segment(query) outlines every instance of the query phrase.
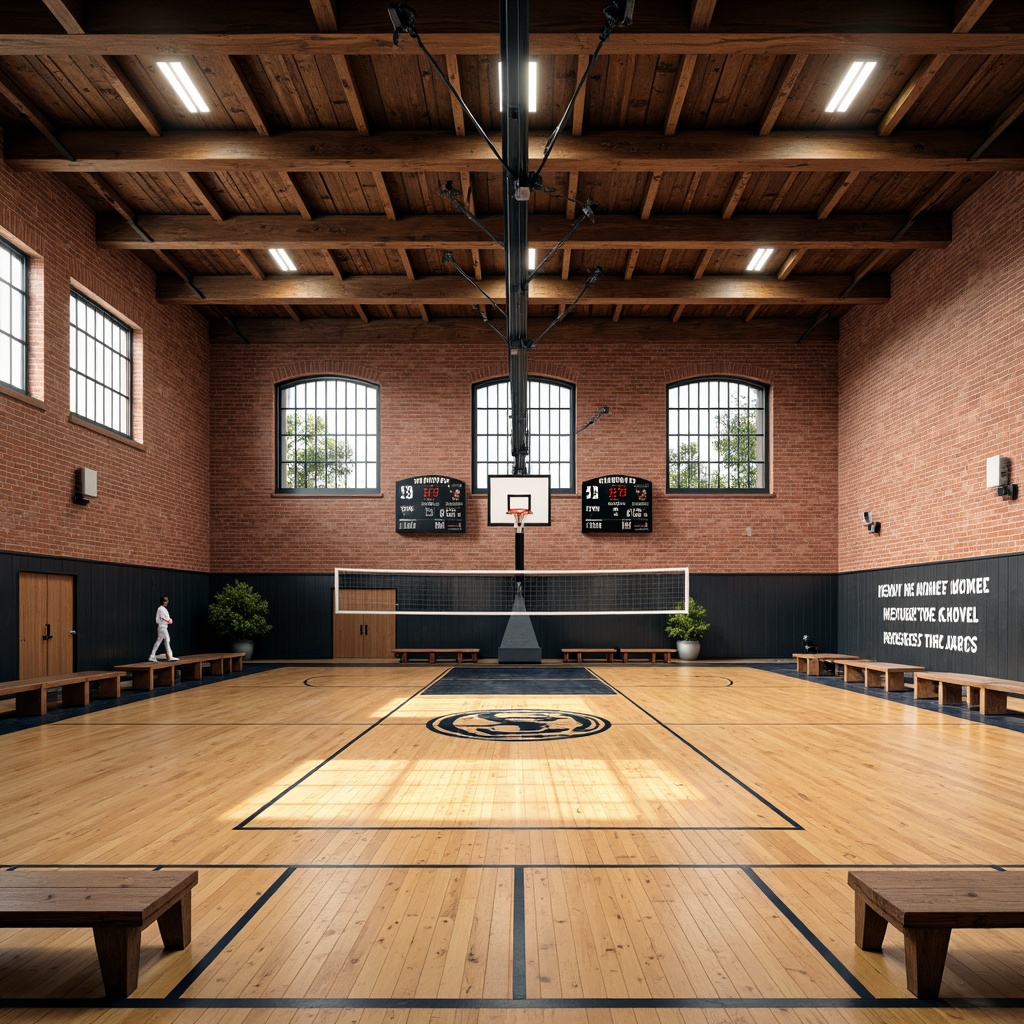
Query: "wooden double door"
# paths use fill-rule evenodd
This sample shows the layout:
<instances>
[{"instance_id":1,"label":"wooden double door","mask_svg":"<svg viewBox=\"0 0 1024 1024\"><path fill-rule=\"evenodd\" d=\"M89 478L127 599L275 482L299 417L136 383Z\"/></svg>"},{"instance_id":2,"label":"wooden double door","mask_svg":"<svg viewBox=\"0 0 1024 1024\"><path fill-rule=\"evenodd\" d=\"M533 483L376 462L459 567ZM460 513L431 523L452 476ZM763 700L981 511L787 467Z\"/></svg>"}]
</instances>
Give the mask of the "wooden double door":
<instances>
[{"instance_id":1,"label":"wooden double door","mask_svg":"<svg viewBox=\"0 0 1024 1024\"><path fill-rule=\"evenodd\" d=\"M341 659L393 659L396 639L396 618L394 612L396 604L396 591L392 589L343 589L338 592L338 608L353 610L339 615L334 613L334 593L332 589L333 657Z\"/></svg>"},{"instance_id":2,"label":"wooden double door","mask_svg":"<svg viewBox=\"0 0 1024 1024\"><path fill-rule=\"evenodd\" d=\"M23 572L19 576L19 678L24 679L66 673L74 670L74 577L65 575Z\"/></svg>"}]
</instances>

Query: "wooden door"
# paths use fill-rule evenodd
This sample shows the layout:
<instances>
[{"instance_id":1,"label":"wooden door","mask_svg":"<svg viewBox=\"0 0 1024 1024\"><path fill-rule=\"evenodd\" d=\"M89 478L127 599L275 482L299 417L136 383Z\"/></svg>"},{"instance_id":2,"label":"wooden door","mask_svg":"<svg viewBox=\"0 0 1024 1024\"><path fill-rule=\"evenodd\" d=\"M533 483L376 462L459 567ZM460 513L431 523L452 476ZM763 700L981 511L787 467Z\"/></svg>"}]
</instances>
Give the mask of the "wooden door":
<instances>
[{"instance_id":1,"label":"wooden door","mask_svg":"<svg viewBox=\"0 0 1024 1024\"><path fill-rule=\"evenodd\" d=\"M19 574L19 679L73 672L74 648L74 580L71 576L24 572Z\"/></svg>"},{"instance_id":2,"label":"wooden door","mask_svg":"<svg viewBox=\"0 0 1024 1024\"><path fill-rule=\"evenodd\" d=\"M377 590L367 608L372 610L392 613L368 615L364 617L363 647L363 657L371 659L393 659L396 639L396 617L394 613L396 602L396 590Z\"/></svg>"},{"instance_id":3,"label":"wooden door","mask_svg":"<svg viewBox=\"0 0 1024 1024\"><path fill-rule=\"evenodd\" d=\"M352 613L334 614L334 593L332 589L333 641L333 657L341 659L392 658L395 644L395 614L361 615L357 611L394 611L396 600L396 591L392 589L375 590L359 589L344 589L339 592L338 608L353 609Z\"/></svg>"}]
</instances>

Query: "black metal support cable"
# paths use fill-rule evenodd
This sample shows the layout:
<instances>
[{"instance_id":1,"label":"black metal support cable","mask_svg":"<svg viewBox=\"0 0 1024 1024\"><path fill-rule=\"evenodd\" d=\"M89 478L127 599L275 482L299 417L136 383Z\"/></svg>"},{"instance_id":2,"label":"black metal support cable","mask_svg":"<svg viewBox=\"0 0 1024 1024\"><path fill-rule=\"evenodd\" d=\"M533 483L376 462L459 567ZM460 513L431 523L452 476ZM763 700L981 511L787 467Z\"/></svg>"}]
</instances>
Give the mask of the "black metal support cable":
<instances>
[{"instance_id":1,"label":"black metal support cable","mask_svg":"<svg viewBox=\"0 0 1024 1024\"><path fill-rule=\"evenodd\" d=\"M587 219L594 221L593 207L589 202L583 206L582 211L565 235L548 253L537 267L526 278L525 285L529 284L552 258L570 239Z\"/></svg>"},{"instance_id":2,"label":"black metal support cable","mask_svg":"<svg viewBox=\"0 0 1024 1024\"><path fill-rule=\"evenodd\" d=\"M571 304L556 317L541 334L528 343L526 347L532 349L547 333L561 322L575 307L583 297L587 290L601 277L603 272L601 267L597 267L591 274L578 294Z\"/></svg>"},{"instance_id":3,"label":"black metal support cable","mask_svg":"<svg viewBox=\"0 0 1024 1024\"><path fill-rule=\"evenodd\" d=\"M491 231L458 197L461 193L454 186L450 179L438 192L439 196L448 200L484 233L500 246L504 246L502 239Z\"/></svg>"},{"instance_id":4,"label":"black metal support cable","mask_svg":"<svg viewBox=\"0 0 1024 1024\"><path fill-rule=\"evenodd\" d=\"M459 265L452 252L448 251L443 254L441 263L450 265L486 299L488 304L494 307L507 320L505 312L501 310L500 306L488 295L471 275L470 275Z\"/></svg>"}]
</instances>

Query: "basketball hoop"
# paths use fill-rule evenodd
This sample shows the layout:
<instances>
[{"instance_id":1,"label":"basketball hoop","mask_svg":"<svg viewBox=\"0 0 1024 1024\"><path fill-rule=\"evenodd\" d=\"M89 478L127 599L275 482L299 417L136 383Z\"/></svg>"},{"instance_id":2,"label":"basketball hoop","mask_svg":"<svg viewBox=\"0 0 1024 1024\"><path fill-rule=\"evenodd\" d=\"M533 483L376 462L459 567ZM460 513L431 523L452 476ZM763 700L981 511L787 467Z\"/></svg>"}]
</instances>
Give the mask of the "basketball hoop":
<instances>
[{"instance_id":1,"label":"basketball hoop","mask_svg":"<svg viewBox=\"0 0 1024 1024\"><path fill-rule=\"evenodd\" d=\"M532 514L532 510L524 508L508 509L507 514L515 517L515 527L516 533L521 534L523 530L524 518L528 515Z\"/></svg>"}]
</instances>

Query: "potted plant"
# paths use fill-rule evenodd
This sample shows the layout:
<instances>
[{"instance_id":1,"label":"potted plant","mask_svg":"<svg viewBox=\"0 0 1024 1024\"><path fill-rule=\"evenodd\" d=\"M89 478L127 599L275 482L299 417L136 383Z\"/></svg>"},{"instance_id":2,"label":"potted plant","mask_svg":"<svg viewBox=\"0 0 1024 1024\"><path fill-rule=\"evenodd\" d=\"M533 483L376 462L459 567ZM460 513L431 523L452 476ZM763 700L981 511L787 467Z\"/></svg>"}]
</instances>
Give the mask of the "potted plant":
<instances>
[{"instance_id":1,"label":"potted plant","mask_svg":"<svg viewBox=\"0 0 1024 1024\"><path fill-rule=\"evenodd\" d=\"M232 650L242 652L247 659L253 656L254 640L269 632L272 628L266 617L269 610L268 602L250 585L237 579L232 583L224 585L217 593L209 606L209 621L217 633L232 640Z\"/></svg>"},{"instance_id":2,"label":"potted plant","mask_svg":"<svg viewBox=\"0 0 1024 1024\"><path fill-rule=\"evenodd\" d=\"M701 640L711 626L706 617L706 609L690 597L689 608L684 610L683 601L676 605L679 611L669 616L665 630L669 638L676 641L677 653L680 660L696 660L699 656Z\"/></svg>"}]
</instances>

